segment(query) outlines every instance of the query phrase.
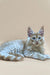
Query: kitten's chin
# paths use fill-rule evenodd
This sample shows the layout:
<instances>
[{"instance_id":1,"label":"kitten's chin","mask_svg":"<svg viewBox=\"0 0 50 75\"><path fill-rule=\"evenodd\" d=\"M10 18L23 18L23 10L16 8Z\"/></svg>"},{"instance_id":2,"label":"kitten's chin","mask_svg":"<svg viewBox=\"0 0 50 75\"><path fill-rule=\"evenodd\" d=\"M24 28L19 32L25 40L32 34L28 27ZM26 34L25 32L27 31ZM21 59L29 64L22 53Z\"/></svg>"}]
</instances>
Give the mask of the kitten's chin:
<instances>
[{"instance_id":1,"label":"kitten's chin","mask_svg":"<svg viewBox=\"0 0 50 75\"><path fill-rule=\"evenodd\" d=\"M44 44L35 44L36 47L39 47L43 45Z\"/></svg>"},{"instance_id":2,"label":"kitten's chin","mask_svg":"<svg viewBox=\"0 0 50 75\"><path fill-rule=\"evenodd\" d=\"M38 44L34 46L38 47L40 45Z\"/></svg>"}]
</instances>

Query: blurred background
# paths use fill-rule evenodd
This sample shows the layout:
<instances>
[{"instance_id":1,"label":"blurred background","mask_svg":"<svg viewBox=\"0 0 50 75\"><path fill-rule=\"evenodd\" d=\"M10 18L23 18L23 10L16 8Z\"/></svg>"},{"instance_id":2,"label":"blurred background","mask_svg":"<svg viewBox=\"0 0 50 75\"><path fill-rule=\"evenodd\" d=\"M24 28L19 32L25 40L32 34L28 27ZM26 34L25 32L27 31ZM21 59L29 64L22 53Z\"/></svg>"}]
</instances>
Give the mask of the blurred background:
<instances>
[{"instance_id":1,"label":"blurred background","mask_svg":"<svg viewBox=\"0 0 50 75\"><path fill-rule=\"evenodd\" d=\"M17 39L22 39L27 38L27 28L30 26L35 32L38 31L41 26L44 25L45 29L45 34L47 35L44 35L48 38L46 39L50 39L49 36L50 38L50 1L48 0L0 0L0 41L3 41Z\"/></svg>"},{"instance_id":2,"label":"blurred background","mask_svg":"<svg viewBox=\"0 0 50 75\"><path fill-rule=\"evenodd\" d=\"M46 41L45 47L46 49L49 53L50 55L50 0L0 0L0 43L8 40L24 39L27 39L27 28L30 26L33 30L34 31L36 32L39 31L40 27L43 25L44 25L45 31L45 43ZM43 71L46 67L43 69L43 66L42 69L40 70L41 74L37 74L40 75L50 75L50 74L46 74L50 72L49 69L47 69L44 71L48 71L43 74L41 73L43 73ZM37 72L36 67L35 70L36 71L35 73L33 71L34 69L34 68L31 69L33 69L31 72L34 73L35 74L36 75L36 73ZM43 65L44 67L44 64L42 64ZM49 67L48 65L47 67ZM25 68L26 70L26 67Z\"/></svg>"},{"instance_id":3,"label":"blurred background","mask_svg":"<svg viewBox=\"0 0 50 75\"><path fill-rule=\"evenodd\" d=\"M36 32L39 30L42 25L44 25L45 29L45 38L48 45L50 45L50 0L0 0L0 42L3 42L8 40L23 39L27 39L27 29L29 26Z\"/></svg>"}]
</instances>

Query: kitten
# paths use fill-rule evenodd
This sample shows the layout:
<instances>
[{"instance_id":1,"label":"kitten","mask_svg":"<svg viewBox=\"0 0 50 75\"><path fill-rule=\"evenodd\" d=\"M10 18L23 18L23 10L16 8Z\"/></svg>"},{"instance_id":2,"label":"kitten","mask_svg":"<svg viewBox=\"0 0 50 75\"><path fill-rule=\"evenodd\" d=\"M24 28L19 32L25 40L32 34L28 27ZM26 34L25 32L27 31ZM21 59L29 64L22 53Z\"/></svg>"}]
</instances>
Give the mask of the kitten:
<instances>
[{"instance_id":1,"label":"kitten","mask_svg":"<svg viewBox=\"0 0 50 75\"><path fill-rule=\"evenodd\" d=\"M40 32L34 33L33 30L29 27L27 32L28 34L28 36L27 40L17 40L11 41L1 44L0 49L0 59L6 60L15 61L23 60L24 57L33 58L34 59L43 60L50 59L50 56L45 54L44 55L44 50L43 46L44 42L44 27L42 26L40 30L38 31Z\"/></svg>"}]
</instances>

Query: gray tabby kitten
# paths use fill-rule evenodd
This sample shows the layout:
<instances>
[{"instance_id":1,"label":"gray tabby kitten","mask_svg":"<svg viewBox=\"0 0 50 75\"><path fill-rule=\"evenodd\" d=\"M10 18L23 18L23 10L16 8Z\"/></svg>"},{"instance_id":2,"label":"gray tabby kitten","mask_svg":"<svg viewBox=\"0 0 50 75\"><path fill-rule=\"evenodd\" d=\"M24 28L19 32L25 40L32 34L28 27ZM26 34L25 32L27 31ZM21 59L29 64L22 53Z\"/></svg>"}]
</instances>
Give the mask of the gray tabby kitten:
<instances>
[{"instance_id":1,"label":"gray tabby kitten","mask_svg":"<svg viewBox=\"0 0 50 75\"><path fill-rule=\"evenodd\" d=\"M27 40L17 40L11 41L1 44L0 49L0 59L6 60L15 61L23 60L24 57L33 58L34 59L43 60L50 59L50 56L45 54L44 55L44 50L43 46L44 42L44 27L42 26L40 30L38 31L40 32L34 33L30 27L28 29L27 34L28 32L28 36Z\"/></svg>"}]
</instances>

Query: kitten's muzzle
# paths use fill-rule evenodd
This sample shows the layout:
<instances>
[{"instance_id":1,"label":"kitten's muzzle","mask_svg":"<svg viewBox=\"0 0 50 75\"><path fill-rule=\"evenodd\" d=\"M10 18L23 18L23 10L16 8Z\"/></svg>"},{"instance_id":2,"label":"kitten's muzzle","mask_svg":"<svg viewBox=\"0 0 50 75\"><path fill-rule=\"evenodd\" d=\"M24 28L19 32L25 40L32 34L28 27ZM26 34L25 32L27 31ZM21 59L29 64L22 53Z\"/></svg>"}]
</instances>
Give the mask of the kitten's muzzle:
<instances>
[{"instance_id":1,"label":"kitten's muzzle","mask_svg":"<svg viewBox=\"0 0 50 75\"><path fill-rule=\"evenodd\" d=\"M38 45L38 41L36 41L36 45Z\"/></svg>"}]
</instances>

